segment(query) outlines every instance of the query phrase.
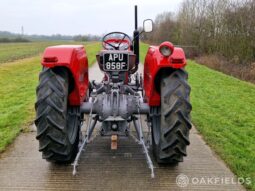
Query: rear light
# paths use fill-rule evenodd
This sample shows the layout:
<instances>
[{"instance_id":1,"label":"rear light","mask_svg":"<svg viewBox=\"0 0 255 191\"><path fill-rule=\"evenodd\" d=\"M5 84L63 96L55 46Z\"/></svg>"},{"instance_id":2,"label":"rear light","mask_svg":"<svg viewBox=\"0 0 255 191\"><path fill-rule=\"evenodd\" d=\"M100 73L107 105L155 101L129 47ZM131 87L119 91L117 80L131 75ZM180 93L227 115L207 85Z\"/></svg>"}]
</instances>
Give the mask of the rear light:
<instances>
[{"instance_id":1,"label":"rear light","mask_svg":"<svg viewBox=\"0 0 255 191\"><path fill-rule=\"evenodd\" d=\"M48 62L58 62L58 58L56 57L45 57L44 56L43 61L47 63Z\"/></svg>"},{"instance_id":2,"label":"rear light","mask_svg":"<svg viewBox=\"0 0 255 191\"><path fill-rule=\"evenodd\" d=\"M165 57L170 57L168 56L172 55L174 48L173 44L169 42L166 41L166 42L161 43L159 47L159 50L161 54Z\"/></svg>"},{"instance_id":3,"label":"rear light","mask_svg":"<svg viewBox=\"0 0 255 191\"><path fill-rule=\"evenodd\" d=\"M172 64L183 64L184 63L184 59L182 58L172 58L171 61Z\"/></svg>"}]
</instances>

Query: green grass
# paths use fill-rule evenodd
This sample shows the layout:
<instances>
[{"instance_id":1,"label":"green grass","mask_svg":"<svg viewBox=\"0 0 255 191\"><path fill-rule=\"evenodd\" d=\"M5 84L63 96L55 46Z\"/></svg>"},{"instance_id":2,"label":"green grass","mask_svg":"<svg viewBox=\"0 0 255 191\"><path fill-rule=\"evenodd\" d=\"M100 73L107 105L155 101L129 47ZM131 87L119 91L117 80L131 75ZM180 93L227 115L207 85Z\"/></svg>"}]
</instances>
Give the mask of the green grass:
<instances>
[{"instance_id":1,"label":"green grass","mask_svg":"<svg viewBox=\"0 0 255 191\"><path fill-rule=\"evenodd\" d=\"M41 59L38 57L34 57L36 58L25 59L11 63L5 64L0 65L0 109L0 151L4 150L4 149L17 135L20 131L23 125L25 125L33 119L34 115L33 107L33 103L35 100L35 88L37 84L38 74L41 68L39 64Z\"/></svg>"},{"instance_id":2,"label":"green grass","mask_svg":"<svg viewBox=\"0 0 255 191\"><path fill-rule=\"evenodd\" d=\"M96 61L96 56L95 56L101 49L102 48L101 43L97 42L98 43L89 44L85 45L85 47L89 63L90 66L94 64Z\"/></svg>"},{"instance_id":3,"label":"green grass","mask_svg":"<svg viewBox=\"0 0 255 191\"><path fill-rule=\"evenodd\" d=\"M24 58L26 58L37 55L40 53L42 53L46 47L55 45L64 44L87 44L89 43L80 42L76 42L68 41L62 42L58 41L56 42L52 41L54 42L40 42L20 43L0 43L0 64L3 63L13 61Z\"/></svg>"},{"instance_id":4,"label":"green grass","mask_svg":"<svg viewBox=\"0 0 255 191\"><path fill-rule=\"evenodd\" d=\"M145 57L149 47L149 45L144 43L140 43L140 58L139 58L141 63L144 63Z\"/></svg>"},{"instance_id":5,"label":"green grass","mask_svg":"<svg viewBox=\"0 0 255 191\"><path fill-rule=\"evenodd\" d=\"M206 141L227 164L238 177L247 177L252 179L252 185L245 185L255 191L255 85L251 84L212 70L204 66L199 65L192 61L189 61L189 65L187 67L189 74L189 81L192 88L191 95L191 99L193 107L192 116L192 120L195 125Z\"/></svg>"},{"instance_id":6,"label":"green grass","mask_svg":"<svg viewBox=\"0 0 255 191\"><path fill-rule=\"evenodd\" d=\"M40 60L40 56L35 56L35 57L23 59L12 62L4 63L0 64L0 152L4 150L8 144L12 142L15 137L19 134L23 127L27 127L30 123L31 124L34 118L35 89L38 83L38 76L41 69ZM85 45L90 65L95 62L95 57L96 53L100 50L100 43L94 43Z\"/></svg>"}]
</instances>

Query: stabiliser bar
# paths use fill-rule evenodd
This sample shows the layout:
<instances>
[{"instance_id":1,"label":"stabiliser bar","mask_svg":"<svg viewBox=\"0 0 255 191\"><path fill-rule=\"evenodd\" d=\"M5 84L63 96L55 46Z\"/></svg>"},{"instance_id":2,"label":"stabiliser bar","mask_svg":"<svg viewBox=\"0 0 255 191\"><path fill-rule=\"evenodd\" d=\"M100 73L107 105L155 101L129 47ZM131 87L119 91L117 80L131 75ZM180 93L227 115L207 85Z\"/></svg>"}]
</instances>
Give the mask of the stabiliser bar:
<instances>
[{"instance_id":1,"label":"stabiliser bar","mask_svg":"<svg viewBox=\"0 0 255 191\"><path fill-rule=\"evenodd\" d=\"M80 109L81 113L87 114L91 113L90 112L92 108L92 114L97 114L102 112L101 107L97 107L97 106L96 102L94 106L93 107L93 103L89 102L85 102L81 105ZM149 114L150 110L149 105L146 103L140 103L139 110L141 111L138 113L138 109L136 108L139 106L135 106L133 105L128 108L128 110L129 116L134 114L145 114ZM113 108L108 108L107 111L108 115L111 115L113 112ZM100 105L100 104L101 103L97 104ZM120 109L121 111L121 108Z\"/></svg>"}]
</instances>

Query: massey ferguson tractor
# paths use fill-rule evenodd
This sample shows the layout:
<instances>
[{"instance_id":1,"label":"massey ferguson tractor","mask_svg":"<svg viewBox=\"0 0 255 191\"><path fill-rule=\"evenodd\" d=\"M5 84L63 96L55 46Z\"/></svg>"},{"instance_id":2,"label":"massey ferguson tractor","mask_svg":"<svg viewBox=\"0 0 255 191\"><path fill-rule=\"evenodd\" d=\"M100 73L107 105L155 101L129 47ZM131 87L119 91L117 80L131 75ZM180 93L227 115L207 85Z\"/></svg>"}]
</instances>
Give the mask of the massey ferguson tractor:
<instances>
[{"instance_id":1,"label":"massey ferguson tractor","mask_svg":"<svg viewBox=\"0 0 255 191\"><path fill-rule=\"evenodd\" d=\"M154 176L153 163L149 154L152 150L156 162L160 164L176 164L183 161L183 157L187 155L186 148L190 143L189 138L189 132L192 126L190 119L191 105L189 100L190 94L190 87L187 82L188 75L184 68L187 63L184 52L181 48L174 47L171 42L164 42L158 46L150 46L145 59L143 75L138 73L139 63L139 37L144 32L151 32L153 27L152 19L143 20L143 31L138 31L137 8L135 5L135 29L132 37L122 32L113 32L105 35L102 40L102 50L96 55L99 68L105 73L101 82L89 81L88 60L85 48L81 45L70 45L54 46L46 48L41 62L43 67L39 77L39 84L36 90L37 100L35 104L36 113L37 139L39 143L39 150L42 154L42 158L55 163L72 163L74 167L73 174L75 174L80 156L85 147L90 141L93 131L98 123L100 135L109 137L130 136L130 124L133 123L137 138L143 149L152 177ZM151 149L149 149L144 137L141 115L145 116L148 128L151 133ZM87 118L86 123L87 129L85 133L80 132L85 114Z\"/></svg>"}]
</instances>

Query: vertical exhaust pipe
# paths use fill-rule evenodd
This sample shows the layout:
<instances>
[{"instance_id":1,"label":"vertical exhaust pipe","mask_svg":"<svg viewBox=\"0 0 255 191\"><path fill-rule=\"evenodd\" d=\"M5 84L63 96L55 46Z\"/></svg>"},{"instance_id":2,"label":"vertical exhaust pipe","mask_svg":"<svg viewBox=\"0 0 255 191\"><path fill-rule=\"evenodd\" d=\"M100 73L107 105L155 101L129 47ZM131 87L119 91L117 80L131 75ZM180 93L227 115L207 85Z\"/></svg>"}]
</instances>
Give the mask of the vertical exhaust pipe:
<instances>
[{"instance_id":1,"label":"vertical exhaust pipe","mask_svg":"<svg viewBox=\"0 0 255 191\"><path fill-rule=\"evenodd\" d=\"M136 65L140 64L139 63L139 38L138 23L138 9L136 4L135 7L135 29L133 35L134 41L133 45L134 49L134 53L136 56Z\"/></svg>"},{"instance_id":2,"label":"vertical exhaust pipe","mask_svg":"<svg viewBox=\"0 0 255 191\"><path fill-rule=\"evenodd\" d=\"M138 28L138 16L137 9L137 5L135 5L135 30L139 29Z\"/></svg>"}]
</instances>

